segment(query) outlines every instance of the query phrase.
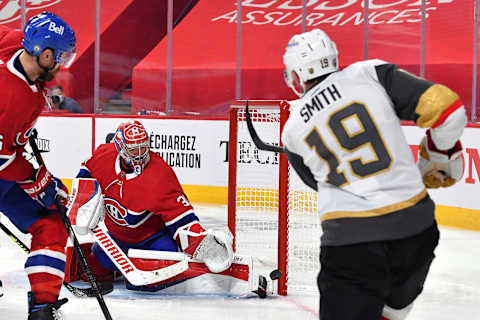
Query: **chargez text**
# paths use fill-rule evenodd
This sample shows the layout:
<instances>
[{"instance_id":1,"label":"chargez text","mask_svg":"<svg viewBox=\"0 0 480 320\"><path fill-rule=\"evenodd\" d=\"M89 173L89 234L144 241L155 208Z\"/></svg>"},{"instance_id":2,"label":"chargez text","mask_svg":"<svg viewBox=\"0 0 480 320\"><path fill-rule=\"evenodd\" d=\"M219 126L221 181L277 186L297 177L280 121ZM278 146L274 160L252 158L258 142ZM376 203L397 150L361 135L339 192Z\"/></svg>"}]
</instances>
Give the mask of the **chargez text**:
<instances>
[{"instance_id":1,"label":"chargez text","mask_svg":"<svg viewBox=\"0 0 480 320\"><path fill-rule=\"evenodd\" d=\"M106 250L110 253L113 258L120 266L125 272L126 273L130 273L128 272L134 271L134 269L127 259L124 258L124 255L101 229L96 229L92 232L94 232L96 237L104 247L104 250Z\"/></svg>"},{"instance_id":2,"label":"chargez text","mask_svg":"<svg viewBox=\"0 0 480 320\"><path fill-rule=\"evenodd\" d=\"M155 134L152 132L149 137L150 147L156 149L173 150L192 151L196 151L196 145L195 147L196 140L196 136L174 135L159 134Z\"/></svg>"}]
</instances>

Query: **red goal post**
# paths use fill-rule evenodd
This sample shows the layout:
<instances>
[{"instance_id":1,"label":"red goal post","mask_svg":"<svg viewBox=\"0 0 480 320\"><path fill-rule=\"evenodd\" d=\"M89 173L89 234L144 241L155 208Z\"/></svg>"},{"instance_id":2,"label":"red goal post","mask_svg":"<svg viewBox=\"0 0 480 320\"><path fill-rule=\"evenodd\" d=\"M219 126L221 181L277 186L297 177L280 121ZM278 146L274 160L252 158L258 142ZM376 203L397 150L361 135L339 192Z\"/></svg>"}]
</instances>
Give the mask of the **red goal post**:
<instances>
[{"instance_id":1,"label":"red goal post","mask_svg":"<svg viewBox=\"0 0 480 320\"><path fill-rule=\"evenodd\" d=\"M245 101L237 101L230 108L229 147L228 217L228 225L234 236L234 248L237 253L251 255L262 263L263 267L273 269L278 268L284 276L278 281L278 293L282 295L293 292L317 293L316 276L319 270L320 220L316 209L317 194L304 185L289 164L286 155L258 150L251 139L246 125L245 110ZM249 101L250 114L254 126L260 138L267 144L280 145L280 134L289 115L289 105L286 101L274 100Z\"/></svg>"}]
</instances>

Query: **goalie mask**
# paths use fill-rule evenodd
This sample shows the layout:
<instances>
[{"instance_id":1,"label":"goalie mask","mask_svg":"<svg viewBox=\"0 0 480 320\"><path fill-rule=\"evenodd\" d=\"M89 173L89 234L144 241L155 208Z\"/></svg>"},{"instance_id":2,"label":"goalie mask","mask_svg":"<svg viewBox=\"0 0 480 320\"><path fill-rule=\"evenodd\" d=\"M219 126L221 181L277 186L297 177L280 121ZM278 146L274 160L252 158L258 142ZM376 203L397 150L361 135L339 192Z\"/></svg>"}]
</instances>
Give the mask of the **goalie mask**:
<instances>
[{"instance_id":1,"label":"goalie mask","mask_svg":"<svg viewBox=\"0 0 480 320\"><path fill-rule=\"evenodd\" d=\"M116 148L123 160L134 169L135 173L140 174L142 173L150 160L149 151L149 140L148 135L144 127L140 122L135 120L135 121L124 122L119 125L113 140Z\"/></svg>"},{"instance_id":2,"label":"goalie mask","mask_svg":"<svg viewBox=\"0 0 480 320\"><path fill-rule=\"evenodd\" d=\"M285 66L284 77L288 86L300 97L306 92L304 82L338 70L338 52L335 44L326 33L319 29L315 29L308 32L293 36L290 40L287 46L283 57L283 61ZM298 77L293 74L294 71Z\"/></svg>"}]
</instances>

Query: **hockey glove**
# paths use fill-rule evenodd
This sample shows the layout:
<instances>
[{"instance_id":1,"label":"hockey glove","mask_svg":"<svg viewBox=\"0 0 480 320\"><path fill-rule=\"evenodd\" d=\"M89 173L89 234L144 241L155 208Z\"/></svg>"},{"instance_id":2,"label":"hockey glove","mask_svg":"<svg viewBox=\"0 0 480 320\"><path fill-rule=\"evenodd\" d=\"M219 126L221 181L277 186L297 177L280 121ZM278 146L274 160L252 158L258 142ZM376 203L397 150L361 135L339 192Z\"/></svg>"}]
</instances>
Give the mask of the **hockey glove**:
<instances>
[{"instance_id":1,"label":"hockey glove","mask_svg":"<svg viewBox=\"0 0 480 320\"><path fill-rule=\"evenodd\" d=\"M462 146L460 141L457 141L451 149L447 150L441 150L437 149L431 137L430 130L427 130L426 135L420 144L418 166L422 175L424 184L428 188L432 188L447 187L451 186L461 179L463 175L463 160L461 156L462 152Z\"/></svg>"},{"instance_id":2,"label":"hockey glove","mask_svg":"<svg viewBox=\"0 0 480 320\"><path fill-rule=\"evenodd\" d=\"M178 231L177 241L178 241L182 250L186 253L191 255L193 259L197 259L203 261L209 270L214 273L218 273L224 271L229 268L233 260L234 256L232 244L233 237L228 230L220 231L209 230L205 231L199 223L194 223L194 224L186 226Z\"/></svg>"},{"instance_id":3,"label":"hockey glove","mask_svg":"<svg viewBox=\"0 0 480 320\"><path fill-rule=\"evenodd\" d=\"M49 209L55 209L55 199L58 194L65 201L68 197L68 190L59 179L55 177L42 165L42 166L35 170L31 178L23 181L19 181L18 183L28 195L45 207Z\"/></svg>"}]
</instances>

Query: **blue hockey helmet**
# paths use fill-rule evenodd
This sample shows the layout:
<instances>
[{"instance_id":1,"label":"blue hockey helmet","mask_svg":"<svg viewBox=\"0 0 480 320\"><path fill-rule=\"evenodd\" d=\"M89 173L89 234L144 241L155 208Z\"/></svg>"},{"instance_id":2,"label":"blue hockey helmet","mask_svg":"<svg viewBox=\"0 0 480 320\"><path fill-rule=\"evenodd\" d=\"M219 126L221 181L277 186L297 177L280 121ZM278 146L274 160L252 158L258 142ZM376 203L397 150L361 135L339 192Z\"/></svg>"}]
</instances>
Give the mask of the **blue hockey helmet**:
<instances>
[{"instance_id":1,"label":"blue hockey helmet","mask_svg":"<svg viewBox=\"0 0 480 320\"><path fill-rule=\"evenodd\" d=\"M29 19L24 29L24 37L22 43L23 46L27 52L34 56L39 56L44 50L48 48L52 50L54 55L55 62L67 68L71 65L76 55L76 40L74 30L63 20L54 14L45 11Z\"/></svg>"}]
</instances>

